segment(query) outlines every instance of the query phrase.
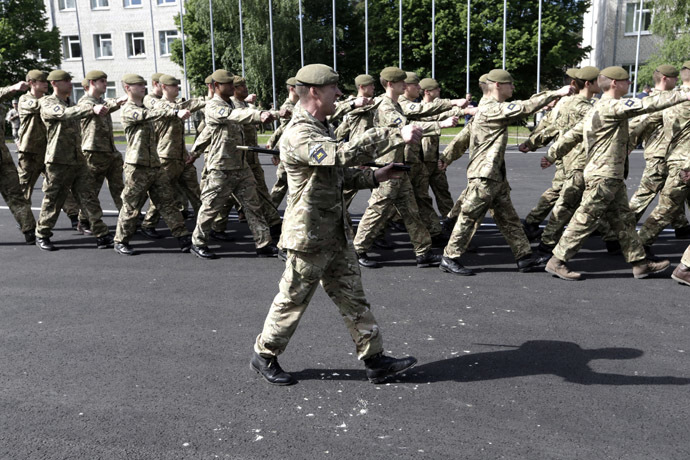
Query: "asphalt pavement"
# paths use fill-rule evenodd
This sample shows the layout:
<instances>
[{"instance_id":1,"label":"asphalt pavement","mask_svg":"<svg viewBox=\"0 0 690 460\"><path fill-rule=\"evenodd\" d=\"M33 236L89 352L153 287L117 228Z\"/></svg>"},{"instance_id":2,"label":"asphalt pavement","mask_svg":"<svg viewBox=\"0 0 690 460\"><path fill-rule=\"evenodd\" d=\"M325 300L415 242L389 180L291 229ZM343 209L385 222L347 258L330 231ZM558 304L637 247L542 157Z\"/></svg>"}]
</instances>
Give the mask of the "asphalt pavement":
<instances>
[{"instance_id":1,"label":"asphalt pavement","mask_svg":"<svg viewBox=\"0 0 690 460\"><path fill-rule=\"evenodd\" d=\"M380 270L363 270L363 283L383 334L385 350L394 356L415 355L420 363L400 379L380 386L369 383L336 307L319 288L280 363L300 380L291 387L271 387L248 368L252 347L275 293L284 265L276 259L256 259L248 228L233 218L229 226L239 241L211 246L222 257L209 262L181 252L163 222L159 228L167 239L153 242L138 234L131 243L142 253L132 258L96 248L94 239L73 232L65 215L60 216L53 239L59 250L51 254L25 244L8 209L0 207L0 258L4 272L0 302L0 459L304 459L308 458L523 459L688 459L690 452L689 289L671 280L669 271L645 280L635 280L622 256L608 256L600 239L592 237L570 265L588 276L584 282L564 282L544 273L518 274L511 252L488 216L475 239L480 251L464 255L466 265L480 270L475 277L455 277L435 268L417 269L407 234L392 233L397 249L370 252L385 263ZM517 212L523 218L549 184L553 170L540 171L538 153L523 155L512 146L507 154L508 175ZM687 244L666 231L654 248L677 264ZM458 196L465 185L466 156L448 168L453 196ZM629 194L637 187L644 163L640 151L632 153ZM362 190L351 207L355 217L363 212L369 192ZM275 181L275 169L266 156L263 161L269 186ZM106 187L100 194L103 209L115 209ZM107 211L104 220L114 233L116 215ZM37 186L32 203L38 209L42 193Z\"/></svg>"}]
</instances>

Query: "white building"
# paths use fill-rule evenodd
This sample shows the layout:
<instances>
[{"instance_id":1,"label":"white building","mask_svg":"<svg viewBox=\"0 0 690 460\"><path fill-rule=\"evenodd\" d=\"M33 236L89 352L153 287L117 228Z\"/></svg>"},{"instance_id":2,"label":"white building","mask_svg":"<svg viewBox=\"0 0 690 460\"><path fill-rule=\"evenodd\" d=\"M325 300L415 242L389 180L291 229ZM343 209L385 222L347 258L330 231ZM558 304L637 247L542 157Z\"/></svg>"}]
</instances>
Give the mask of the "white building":
<instances>
[{"instance_id":1,"label":"white building","mask_svg":"<svg viewBox=\"0 0 690 460\"><path fill-rule=\"evenodd\" d=\"M78 100L83 94L80 82L87 72L95 69L104 71L108 76L108 98L125 94L119 81L124 74L133 73L141 75L148 80L153 73L160 72L176 76L183 81L181 94L186 96L187 92L182 69L170 59L170 44L179 36L173 17L180 12L179 0L44 0L50 23L59 29L62 43L63 59L61 68L71 73L74 78L74 101ZM120 120L117 111L113 116L114 121Z\"/></svg>"}]
</instances>

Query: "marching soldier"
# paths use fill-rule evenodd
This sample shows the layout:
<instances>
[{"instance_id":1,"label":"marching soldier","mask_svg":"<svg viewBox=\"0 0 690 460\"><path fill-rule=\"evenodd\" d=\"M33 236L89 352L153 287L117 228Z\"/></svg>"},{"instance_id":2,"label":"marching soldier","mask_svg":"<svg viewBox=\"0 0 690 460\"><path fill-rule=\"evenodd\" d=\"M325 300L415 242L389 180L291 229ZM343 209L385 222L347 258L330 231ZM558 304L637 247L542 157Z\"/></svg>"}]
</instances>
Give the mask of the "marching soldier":
<instances>
[{"instance_id":1,"label":"marching soldier","mask_svg":"<svg viewBox=\"0 0 690 460\"><path fill-rule=\"evenodd\" d=\"M299 99L295 91L296 79L293 77L287 79L286 85L288 92L288 96L284 102L280 107L281 113L284 109L286 115L281 118L281 123L269 140L266 146L269 149L273 149L278 146L279 141L291 117L291 113L295 110L295 106ZM287 185L287 176L284 169L284 166L279 163L279 158L275 155L272 160L274 166L278 166L276 173L277 180L271 191L271 199L275 207L279 207L288 190Z\"/></svg>"}]
</instances>

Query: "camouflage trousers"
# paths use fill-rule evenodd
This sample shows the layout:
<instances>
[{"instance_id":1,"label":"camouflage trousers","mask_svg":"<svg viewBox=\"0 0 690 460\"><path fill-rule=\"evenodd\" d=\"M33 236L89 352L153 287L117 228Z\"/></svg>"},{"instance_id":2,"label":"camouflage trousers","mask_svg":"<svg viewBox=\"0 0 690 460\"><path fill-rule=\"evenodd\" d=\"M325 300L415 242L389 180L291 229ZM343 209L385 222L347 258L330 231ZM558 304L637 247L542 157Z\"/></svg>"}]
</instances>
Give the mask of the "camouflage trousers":
<instances>
[{"instance_id":1,"label":"camouflage trousers","mask_svg":"<svg viewBox=\"0 0 690 460\"><path fill-rule=\"evenodd\" d=\"M121 195L124 188L123 175L123 162L122 155L118 152L105 152L83 151L86 160L87 166L93 178L94 192L98 196L105 180L107 180L109 191L115 205L119 211L122 206L122 202ZM83 211L80 211L79 216L80 221L85 222L87 219Z\"/></svg>"},{"instance_id":2,"label":"camouflage trousers","mask_svg":"<svg viewBox=\"0 0 690 460\"><path fill-rule=\"evenodd\" d=\"M620 243L625 260L630 263L640 261L645 258L645 253L642 243L635 230L635 218L628 205L627 189L624 180L596 177L585 180L585 190L580 204L559 241L553 251L554 256L563 261L570 260L580 249L585 240L598 226L602 218L607 220Z\"/></svg>"},{"instance_id":3,"label":"camouflage trousers","mask_svg":"<svg viewBox=\"0 0 690 460\"><path fill-rule=\"evenodd\" d=\"M268 191L263 168L259 163L249 164L256 182L257 193L261 203L261 211L269 227L281 224L282 220L276 208L273 204L270 193ZM227 227L228 217L229 213L233 207L237 207L238 211L243 211L235 196L233 194L214 221L212 230L220 232L225 231Z\"/></svg>"},{"instance_id":4,"label":"camouflage trousers","mask_svg":"<svg viewBox=\"0 0 690 460\"><path fill-rule=\"evenodd\" d=\"M36 222L31 210L31 203L25 196L19 182L17 170L13 161L10 158L9 161L4 161L0 162L0 193L10 209L15 219L20 226L22 233L34 231L36 227Z\"/></svg>"},{"instance_id":5,"label":"camouflage trousers","mask_svg":"<svg viewBox=\"0 0 690 460\"><path fill-rule=\"evenodd\" d=\"M287 173L285 169L282 160L278 166L276 173L276 177L277 179L270 193L272 202L275 208L278 208L281 204L284 198L288 192L287 177Z\"/></svg>"},{"instance_id":6,"label":"camouflage trousers","mask_svg":"<svg viewBox=\"0 0 690 460\"><path fill-rule=\"evenodd\" d=\"M207 247L214 220L223 209L231 195L235 196L244 209L250 230L253 236L257 248L265 247L272 242L269 229L261 211L261 203L256 190L256 181L249 167L236 170L224 170L208 169L202 181L201 207L198 213L196 225L193 235L193 245L200 247Z\"/></svg>"},{"instance_id":7,"label":"camouflage trousers","mask_svg":"<svg viewBox=\"0 0 690 460\"><path fill-rule=\"evenodd\" d=\"M264 324L262 332L257 338L254 349L259 354L269 356L277 356L285 350L320 282L328 295L338 308L355 344L358 358L363 360L383 351L382 338L375 318L366 299L362 284L360 270L354 249L350 244L342 248L334 248L313 253L308 253L289 250L285 270L280 281L279 292L274 299Z\"/></svg>"},{"instance_id":8,"label":"camouflage trousers","mask_svg":"<svg viewBox=\"0 0 690 460\"><path fill-rule=\"evenodd\" d=\"M389 219L395 214L396 210L402 217L410 237L416 255L423 255L431 249L432 242L430 234L425 225L421 220L408 174L403 174L401 178L389 180L380 184L378 188L374 189L368 203L368 207L362 216L354 242L354 247L357 253L366 252L372 245L374 240L379 237Z\"/></svg>"},{"instance_id":9,"label":"camouflage trousers","mask_svg":"<svg viewBox=\"0 0 690 460\"><path fill-rule=\"evenodd\" d=\"M20 186L26 198L30 201L36 183L41 174L45 174L44 154L38 154L27 152L18 152L18 162L17 167ZM62 209L68 216L73 217L79 215L79 207L70 189L62 207Z\"/></svg>"},{"instance_id":10,"label":"camouflage trousers","mask_svg":"<svg viewBox=\"0 0 690 460\"><path fill-rule=\"evenodd\" d=\"M433 206L433 200L429 194L430 180L430 175L424 163L412 163L409 175L410 180L414 194L415 199L419 212L419 216L432 237L440 234L442 230L438 216Z\"/></svg>"},{"instance_id":11,"label":"camouflage trousers","mask_svg":"<svg viewBox=\"0 0 690 460\"><path fill-rule=\"evenodd\" d=\"M454 205L454 201L450 192L446 171L439 170L437 162L428 162L427 160L424 164L429 174L429 184L434 196L438 210L441 216L445 216L450 212Z\"/></svg>"},{"instance_id":12,"label":"camouflage trousers","mask_svg":"<svg viewBox=\"0 0 690 460\"><path fill-rule=\"evenodd\" d=\"M657 195L663 188L668 175L668 168L664 158L648 158L646 162L645 168L638 188L629 203L631 210L635 215L638 222L642 217L648 207ZM685 215L685 206L683 206L673 218L670 225L675 229L683 228L690 225Z\"/></svg>"},{"instance_id":13,"label":"camouflage trousers","mask_svg":"<svg viewBox=\"0 0 690 460\"><path fill-rule=\"evenodd\" d=\"M125 187L122 194L123 204L119 214L114 242L127 244L132 236L136 232L139 214L148 197L151 201L159 209L162 216L171 231L173 236L178 237L189 235L189 231L185 227L183 218L180 212L175 206L175 196L166 173L159 167L149 167L138 165L124 164Z\"/></svg>"},{"instance_id":14,"label":"camouflage trousers","mask_svg":"<svg viewBox=\"0 0 690 460\"><path fill-rule=\"evenodd\" d=\"M191 204L197 214L201 206L201 201L200 196L201 192L198 180L196 167L192 164L187 164L181 160L162 159L161 169L164 171L167 178L173 191L174 206L179 212L187 209L187 199ZM141 227L151 228L155 228L160 219L161 214L155 203L151 202Z\"/></svg>"},{"instance_id":15,"label":"camouflage trousers","mask_svg":"<svg viewBox=\"0 0 690 460\"><path fill-rule=\"evenodd\" d=\"M40 238L48 238L52 236L52 230L59 216L60 209L63 205L71 190L78 205L85 212L94 236L101 237L109 233L108 227L102 220L102 211L98 196L94 191L93 179L85 163L70 165L48 163L46 167L43 188L44 195L35 235Z\"/></svg>"},{"instance_id":16,"label":"camouflage trousers","mask_svg":"<svg viewBox=\"0 0 690 460\"><path fill-rule=\"evenodd\" d=\"M537 204L525 218L525 223L530 224L539 224L545 220L548 216L559 197L565 178L565 172L561 161L556 164L556 169L551 187L544 192L540 197Z\"/></svg>"},{"instance_id":17,"label":"camouflage trousers","mask_svg":"<svg viewBox=\"0 0 690 460\"><path fill-rule=\"evenodd\" d=\"M352 227L352 220L351 216L349 212L349 208L351 204L358 192L358 189L343 189L343 196L346 216L347 220Z\"/></svg>"},{"instance_id":18,"label":"camouflage trousers","mask_svg":"<svg viewBox=\"0 0 690 460\"><path fill-rule=\"evenodd\" d=\"M469 180L468 186L463 195L461 210L444 252L444 256L451 258L458 258L465 252L473 236L487 212L490 211L494 220L510 247L516 260L533 253L519 218L511 201L509 183L505 181L500 182L482 178L474 178Z\"/></svg>"},{"instance_id":19,"label":"camouflage trousers","mask_svg":"<svg viewBox=\"0 0 690 460\"><path fill-rule=\"evenodd\" d=\"M681 262L682 264L688 267L690 267L690 245L689 245L684 252L683 256L682 254Z\"/></svg>"},{"instance_id":20,"label":"camouflage trousers","mask_svg":"<svg viewBox=\"0 0 690 460\"><path fill-rule=\"evenodd\" d=\"M690 184L686 183L680 178L680 174L683 164L680 162L673 162L668 164L668 175L662 190L659 195L659 202L654 210L644 223L639 232L639 236L645 246L651 245L656 239L663 229L671 223L677 217L680 212L684 212L684 207L686 202L690 196Z\"/></svg>"},{"instance_id":21,"label":"camouflage trousers","mask_svg":"<svg viewBox=\"0 0 690 460\"><path fill-rule=\"evenodd\" d=\"M456 219L459 215L462 207L462 203L464 199L467 189L466 187L453 205L451 209L447 214L446 216L450 219Z\"/></svg>"}]
</instances>

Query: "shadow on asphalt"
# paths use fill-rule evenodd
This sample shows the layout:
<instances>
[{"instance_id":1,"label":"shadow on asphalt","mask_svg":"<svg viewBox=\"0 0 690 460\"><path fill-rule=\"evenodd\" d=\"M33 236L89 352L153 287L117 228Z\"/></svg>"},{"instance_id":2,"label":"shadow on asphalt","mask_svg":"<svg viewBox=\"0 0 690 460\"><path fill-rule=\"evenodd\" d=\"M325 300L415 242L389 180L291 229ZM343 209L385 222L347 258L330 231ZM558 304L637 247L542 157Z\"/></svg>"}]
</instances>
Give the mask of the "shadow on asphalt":
<instances>
[{"instance_id":1,"label":"shadow on asphalt","mask_svg":"<svg viewBox=\"0 0 690 460\"><path fill-rule=\"evenodd\" d=\"M667 376L645 376L594 372L589 366L590 361L599 359L614 360L622 360L640 358L643 354L642 350L631 348L613 348L583 349L576 343L560 341L533 340L513 349L465 355L419 365L408 372L406 376L399 379L404 383L425 383L451 381L468 382L540 375L552 375L560 377L567 382L585 385L690 385L690 378ZM299 380L366 380L365 370L323 369L306 369L292 374ZM491 344L477 344L479 345L504 346Z\"/></svg>"}]
</instances>

